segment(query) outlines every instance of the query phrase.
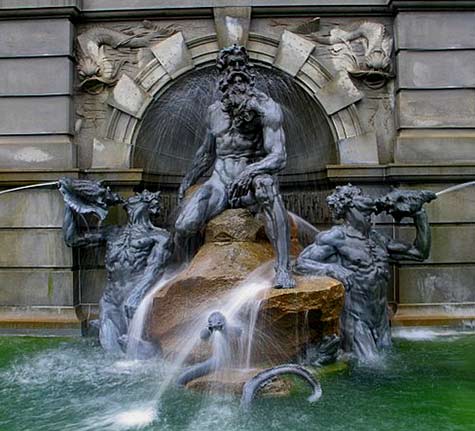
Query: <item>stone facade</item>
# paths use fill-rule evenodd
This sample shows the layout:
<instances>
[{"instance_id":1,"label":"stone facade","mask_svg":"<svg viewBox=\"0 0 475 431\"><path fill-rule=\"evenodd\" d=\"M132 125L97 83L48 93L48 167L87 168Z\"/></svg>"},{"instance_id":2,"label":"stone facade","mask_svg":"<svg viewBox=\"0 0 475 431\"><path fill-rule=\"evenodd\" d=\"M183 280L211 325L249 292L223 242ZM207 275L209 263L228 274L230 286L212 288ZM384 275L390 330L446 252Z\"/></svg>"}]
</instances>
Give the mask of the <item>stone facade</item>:
<instances>
[{"instance_id":1,"label":"stone facade","mask_svg":"<svg viewBox=\"0 0 475 431\"><path fill-rule=\"evenodd\" d=\"M336 185L350 181L376 194L393 187L424 188L434 191L475 179L475 103L473 65L475 58L474 15L475 1L364 0L346 1L206 1L156 2L132 0L118 8L116 0L0 0L0 188L6 188L55 180L63 175L104 180L125 195L144 186L163 190L165 208L160 222L166 224L174 209L176 189L197 143L167 146L155 137L166 136L158 130L148 135L140 128L181 85L211 69L220 46L234 40L246 43L252 61L264 76L277 76L283 85L296 85L313 117L308 120L300 110L295 136L307 134L304 142L288 139L289 153L297 158L281 178L283 193L288 208L322 229L331 223L324 199ZM79 331L83 320L95 311L104 277L97 252L74 252L64 246L61 235L62 201L54 187L0 196L0 330ZM458 322L475 319L475 251L475 188L468 188L442 196L428 207L433 236L433 253L425 264L405 264L395 268L390 299L399 306L394 321L402 324ZM407 225L393 226L381 217L377 225L399 237L411 239L412 231ZM166 172L159 168L164 164L171 167Z\"/></svg>"}]
</instances>

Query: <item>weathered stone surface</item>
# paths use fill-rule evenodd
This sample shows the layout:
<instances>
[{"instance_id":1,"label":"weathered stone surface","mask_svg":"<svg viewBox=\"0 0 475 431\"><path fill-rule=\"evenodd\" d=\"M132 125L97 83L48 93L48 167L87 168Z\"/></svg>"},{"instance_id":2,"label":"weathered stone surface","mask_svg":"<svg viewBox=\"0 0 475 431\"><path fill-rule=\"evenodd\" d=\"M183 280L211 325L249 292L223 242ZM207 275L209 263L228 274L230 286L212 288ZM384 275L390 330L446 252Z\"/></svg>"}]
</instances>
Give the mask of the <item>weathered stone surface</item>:
<instances>
[{"instance_id":1,"label":"weathered stone surface","mask_svg":"<svg viewBox=\"0 0 475 431\"><path fill-rule=\"evenodd\" d=\"M475 303L475 291L473 288L473 281L475 278L475 265L471 264L465 265L454 265L449 267L429 266L405 266L398 269L399 291L399 301L401 304L436 303L459 303L468 302Z\"/></svg>"},{"instance_id":2,"label":"weathered stone surface","mask_svg":"<svg viewBox=\"0 0 475 431\"><path fill-rule=\"evenodd\" d=\"M475 90L471 89L445 89L443 90L420 90L416 91L402 90L397 94L397 104L399 120L399 124L401 128L469 128L475 128Z\"/></svg>"},{"instance_id":3,"label":"weathered stone surface","mask_svg":"<svg viewBox=\"0 0 475 431\"><path fill-rule=\"evenodd\" d=\"M0 230L0 244L4 245L0 250L0 267L10 267L14 268L21 267L70 267L72 264L72 250L65 245L61 229L43 229L4 229Z\"/></svg>"},{"instance_id":4,"label":"weathered stone surface","mask_svg":"<svg viewBox=\"0 0 475 431\"><path fill-rule=\"evenodd\" d=\"M72 133L72 103L69 96L46 97L5 97L0 99L0 130L2 134L9 135L44 134L68 134Z\"/></svg>"},{"instance_id":5,"label":"weathered stone surface","mask_svg":"<svg viewBox=\"0 0 475 431\"><path fill-rule=\"evenodd\" d=\"M179 32L152 46L151 48L154 55L170 76L174 78L188 70L192 69L194 65L191 55L187 47L182 33Z\"/></svg>"},{"instance_id":6,"label":"weathered stone surface","mask_svg":"<svg viewBox=\"0 0 475 431\"><path fill-rule=\"evenodd\" d=\"M397 36L398 49L436 49L471 48L475 48L475 28L472 24L475 19L475 15L474 11L460 12L453 11L449 13L431 12L422 13L402 12L397 15L395 22L395 29Z\"/></svg>"},{"instance_id":7,"label":"weathered stone surface","mask_svg":"<svg viewBox=\"0 0 475 431\"><path fill-rule=\"evenodd\" d=\"M52 189L36 189L32 190L25 190L6 194L1 196L0 213L0 223L3 228L8 227L16 228L21 227L61 227L63 222L64 206L62 198L58 190ZM41 207L41 211L37 210Z\"/></svg>"},{"instance_id":8,"label":"weathered stone surface","mask_svg":"<svg viewBox=\"0 0 475 431\"><path fill-rule=\"evenodd\" d=\"M274 66L286 72L292 76L298 75L297 74L316 46L312 42L300 36L286 30L284 30L274 61Z\"/></svg>"},{"instance_id":9,"label":"weathered stone surface","mask_svg":"<svg viewBox=\"0 0 475 431\"><path fill-rule=\"evenodd\" d=\"M44 306L68 306L75 305L73 295L74 293L73 272L69 270L23 269L14 270L12 269L0 269L0 281L1 301L2 305L30 305L32 304Z\"/></svg>"},{"instance_id":10,"label":"weathered stone surface","mask_svg":"<svg viewBox=\"0 0 475 431\"><path fill-rule=\"evenodd\" d=\"M398 72L397 77L398 87L411 89L424 88L463 88L475 86L475 77L471 71L475 69L475 51L471 50L453 50L449 51L419 52L421 51L401 51L397 56L397 65Z\"/></svg>"},{"instance_id":11,"label":"weathered stone surface","mask_svg":"<svg viewBox=\"0 0 475 431\"><path fill-rule=\"evenodd\" d=\"M319 341L323 336L338 333L338 323L344 300L344 288L340 282L326 277L308 277L296 276L297 285L295 289L274 289L267 291L263 299L256 326L257 330L266 333L266 342L264 346L257 345L252 354L257 362L271 359L277 362L289 361L300 353L307 344Z\"/></svg>"},{"instance_id":12,"label":"weathered stone surface","mask_svg":"<svg viewBox=\"0 0 475 431\"><path fill-rule=\"evenodd\" d=\"M230 211L226 211L216 217L207 224L205 242L231 242L248 241L253 242L258 240L258 235L261 240L265 238L264 227L262 223L254 217L252 217L246 209L235 209Z\"/></svg>"},{"instance_id":13,"label":"weathered stone surface","mask_svg":"<svg viewBox=\"0 0 475 431\"><path fill-rule=\"evenodd\" d=\"M23 168L30 168L38 169L42 168L51 169L64 169L77 167L77 148L71 137L66 135L49 135L47 136L10 136L0 137L0 169Z\"/></svg>"},{"instance_id":14,"label":"weathered stone surface","mask_svg":"<svg viewBox=\"0 0 475 431\"><path fill-rule=\"evenodd\" d=\"M112 91L112 96L109 100L108 103L112 106L137 118L141 118L144 109L151 100L151 96L136 83L132 78L125 74L123 74Z\"/></svg>"},{"instance_id":15,"label":"weathered stone surface","mask_svg":"<svg viewBox=\"0 0 475 431\"><path fill-rule=\"evenodd\" d=\"M251 7L219 7L213 9L217 36L220 49L235 44L246 46L248 38L251 15Z\"/></svg>"},{"instance_id":16,"label":"weathered stone surface","mask_svg":"<svg viewBox=\"0 0 475 431\"><path fill-rule=\"evenodd\" d=\"M2 80L0 80L0 95L33 95L56 94L72 94L73 78L73 64L70 58L64 57L56 57L52 58L10 59L2 59L0 62L0 76L2 76Z\"/></svg>"},{"instance_id":17,"label":"weathered stone surface","mask_svg":"<svg viewBox=\"0 0 475 431\"><path fill-rule=\"evenodd\" d=\"M0 57L9 57L59 55L69 56L72 52L72 39L74 31L72 23L67 19L43 19L39 20L5 20L0 27Z\"/></svg>"},{"instance_id":18,"label":"weathered stone surface","mask_svg":"<svg viewBox=\"0 0 475 431\"><path fill-rule=\"evenodd\" d=\"M347 73L343 71L338 73L333 80L329 82L315 93L316 97L322 105L328 115L331 115L349 106L363 98L363 93L360 92L353 83Z\"/></svg>"},{"instance_id":19,"label":"weathered stone surface","mask_svg":"<svg viewBox=\"0 0 475 431\"><path fill-rule=\"evenodd\" d=\"M92 168L130 168L130 155L132 146L126 143L111 140L102 138L102 139L93 138Z\"/></svg>"},{"instance_id":20,"label":"weathered stone surface","mask_svg":"<svg viewBox=\"0 0 475 431\"><path fill-rule=\"evenodd\" d=\"M193 380L186 385L186 388L200 392L223 393L230 393L239 396L241 395L244 384L262 370L261 369L245 370L232 369L230 370L219 371L203 377ZM259 396L285 396L289 395L294 383L283 376L272 381L259 392Z\"/></svg>"},{"instance_id":21,"label":"weathered stone surface","mask_svg":"<svg viewBox=\"0 0 475 431\"><path fill-rule=\"evenodd\" d=\"M397 163L416 163L453 162L457 161L464 162L475 160L475 130L471 129L460 130L454 129L444 129L440 130L432 129L411 129L407 130L402 130L397 138L394 158ZM450 152L446 150L450 148Z\"/></svg>"},{"instance_id":22,"label":"weathered stone surface","mask_svg":"<svg viewBox=\"0 0 475 431\"><path fill-rule=\"evenodd\" d=\"M349 138L340 140L338 144L340 164L379 164L378 150L375 132L370 132L363 135L356 136Z\"/></svg>"}]
</instances>

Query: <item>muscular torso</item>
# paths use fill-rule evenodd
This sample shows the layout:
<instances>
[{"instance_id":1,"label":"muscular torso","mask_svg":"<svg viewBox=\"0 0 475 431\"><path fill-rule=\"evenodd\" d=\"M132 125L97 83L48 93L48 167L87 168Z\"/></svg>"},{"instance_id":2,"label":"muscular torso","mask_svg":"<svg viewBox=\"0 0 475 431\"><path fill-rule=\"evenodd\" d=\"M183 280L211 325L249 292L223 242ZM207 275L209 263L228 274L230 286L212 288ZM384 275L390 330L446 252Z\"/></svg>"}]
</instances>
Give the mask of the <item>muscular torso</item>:
<instances>
[{"instance_id":1,"label":"muscular torso","mask_svg":"<svg viewBox=\"0 0 475 431\"><path fill-rule=\"evenodd\" d=\"M347 226L336 227L329 244L338 252L333 257L337 263L352 273L352 282L344 300L350 305L344 308L354 316L364 321L370 319L372 325L376 326L385 321L384 317L387 311L387 285L389 273L389 256L383 238L375 231L370 231L369 238L352 228Z\"/></svg>"},{"instance_id":2,"label":"muscular torso","mask_svg":"<svg viewBox=\"0 0 475 431\"><path fill-rule=\"evenodd\" d=\"M352 229L346 232L346 237L345 244L339 249L341 264L352 271L354 275L354 284L348 295L347 300L351 302L351 312L360 318L364 321L369 319L369 323L375 327L385 323L385 318L387 311L387 287L389 272L388 254L384 244L381 243L380 238L376 232L371 231L368 239L358 233Z\"/></svg>"},{"instance_id":3,"label":"muscular torso","mask_svg":"<svg viewBox=\"0 0 475 431\"><path fill-rule=\"evenodd\" d=\"M109 235L106 248L106 267L108 275L108 281L115 283L116 282L128 281L133 277L142 275L147 266L147 260L153 248L157 242L157 236L155 231L146 226L138 224L117 229Z\"/></svg>"},{"instance_id":4,"label":"muscular torso","mask_svg":"<svg viewBox=\"0 0 475 431\"><path fill-rule=\"evenodd\" d=\"M215 140L216 161L213 172L217 173L223 182L228 183L235 179L249 164L259 160L265 156L265 152L263 146L263 140L261 119L258 111L262 111L261 107L256 104L256 109L251 111L247 117L243 121L239 119L231 119L229 114L222 109L222 103L217 103L210 109L209 128Z\"/></svg>"},{"instance_id":5,"label":"muscular torso","mask_svg":"<svg viewBox=\"0 0 475 431\"><path fill-rule=\"evenodd\" d=\"M383 244L380 243L379 239L374 232L370 232L370 237L366 238L355 230L345 230L345 238L339 246L338 249L340 261L343 266L355 273L356 279L361 278L370 282L374 282L380 279L387 277L388 263L388 254Z\"/></svg>"}]
</instances>

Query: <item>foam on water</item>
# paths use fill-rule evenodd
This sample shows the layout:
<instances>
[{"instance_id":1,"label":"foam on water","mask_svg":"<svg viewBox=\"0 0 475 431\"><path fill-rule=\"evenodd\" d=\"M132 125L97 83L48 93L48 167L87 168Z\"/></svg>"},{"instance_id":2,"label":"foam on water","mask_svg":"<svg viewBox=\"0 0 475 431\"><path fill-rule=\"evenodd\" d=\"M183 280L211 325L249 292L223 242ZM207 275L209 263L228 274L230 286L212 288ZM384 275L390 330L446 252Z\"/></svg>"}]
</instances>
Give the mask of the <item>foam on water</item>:
<instances>
[{"instance_id":1,"label":"foam on water","mask_svg":"<svg viewBox=\"0 0 475 431\"><path fill-rule=\"evenodd\" d=\"M131 427L138 428L142 428L149 425L157 419L157 412L155 408L151 406L147 407L139 408L126 411L119 413L113 417L113 421L119 428L122 427L128 429Z\"/></svg>"},{"instance_id":2,"label":"foam on water","mask_svg":"<svg viewBox=\"0 0 475 431\"><path fill-rule=\"evenodd\" d=\"M325 375L325 387L329 388L317 404L309 404L300 390L284 398L257 399L250 415L243 415L239 408L239 397L216 395L207 396L189 391L171 390L157 404L156 391L163 383L164 373L157 361L145 361L141 367L135 367L135 362L113 359L104 355L99 345L83 340L53 343L49 340L41 348L40 341L10 337L0 340L0 430L5 431L135 431L217 430L228 431L265 431L271 429L279 431L317 429L332 431L342 431L350 428L354 431L409 429L428 431L439 429L467 431L474 428L473 398L475 383L472 378L475 353L475 337L456 332L460 338L440 337L440 342L422 342L401 339L397 341L387 359L387 367L380 371L370 367L351 367L350 371ZM446 334L455 333L442 329L430 332ZM413 328L403 328L403 334Z\"/></svg>"},{"instance_id":3,"label":"foam on water","mask_svg":"<svg viewBox=\"0 0 475 431\"><path fill-rule=\"evenodd\" d=\"M393 328L392 333L392 338L397 338L414 341L427 341L434 340L438 339L442 337L449 338L455 338L459 337L463 335L468 335L475 334L475 331L460 330L444 328L427 328L418 327L414 328Z\"/></svg>"}]
</instances>

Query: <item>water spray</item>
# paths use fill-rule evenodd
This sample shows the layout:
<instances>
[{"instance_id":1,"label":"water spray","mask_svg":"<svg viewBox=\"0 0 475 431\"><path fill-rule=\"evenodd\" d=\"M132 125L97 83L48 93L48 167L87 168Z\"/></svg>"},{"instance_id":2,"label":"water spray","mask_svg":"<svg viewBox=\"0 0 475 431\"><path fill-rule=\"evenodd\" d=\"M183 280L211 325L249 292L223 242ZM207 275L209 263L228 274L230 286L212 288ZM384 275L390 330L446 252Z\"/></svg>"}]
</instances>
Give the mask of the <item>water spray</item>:
<instances>
[{"instance_id":1,"label":"water spray","mask_svg":"<svg viewBox=\"0 0 475 431\"><path fill-rule=\"evenodd\" d=\"M475 185L475 181L471 181L469 182L468 182L453 186L445 189L436 193L437 196L447 193L460 190L461 189Z\"/></svg>"},{"instance_id":2,"label":"water spray","mask_svg":"<svg viewBox=\"0 0 475 431\"><path fill-rule=\"evenodd\" d=\"M25 186L18 187L1 191L0 190L0 195L6 194L7 193L19 191L27 189L38 188L50 186L54 185L59 186L59 181L53 181L49 182L41 183L37 184L33 184Z\"/></svg>"}]
</instances>

